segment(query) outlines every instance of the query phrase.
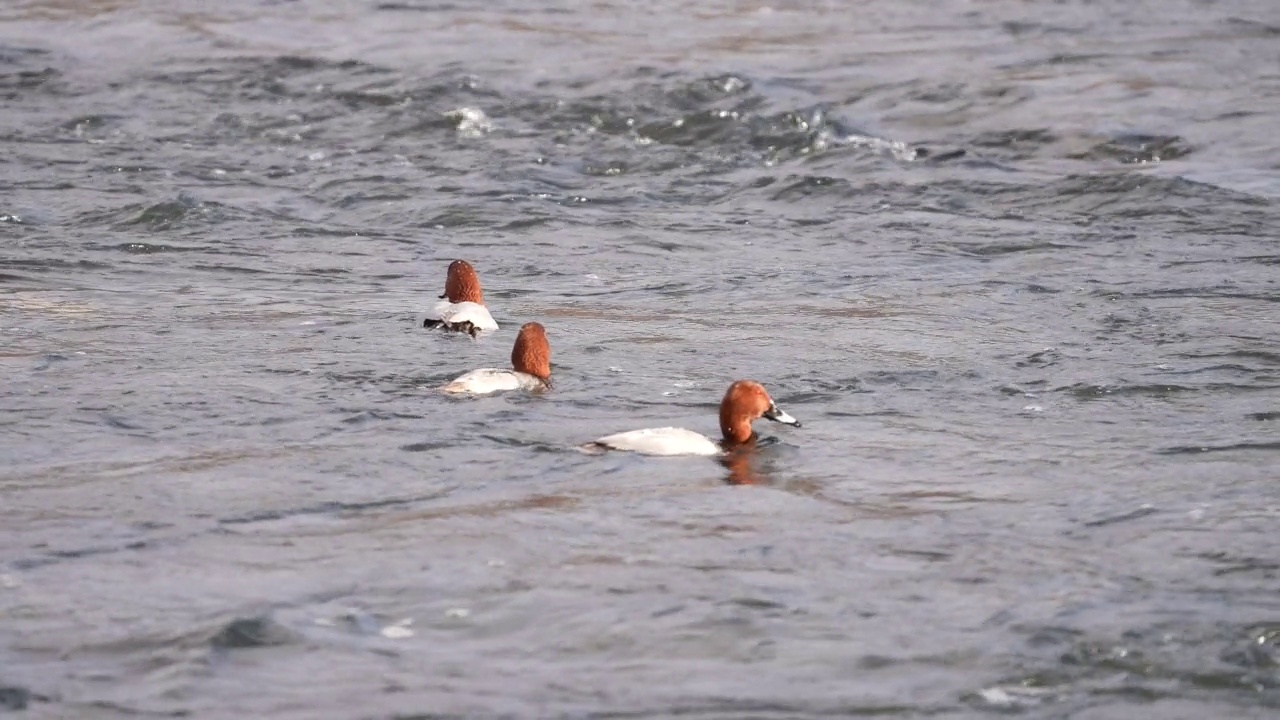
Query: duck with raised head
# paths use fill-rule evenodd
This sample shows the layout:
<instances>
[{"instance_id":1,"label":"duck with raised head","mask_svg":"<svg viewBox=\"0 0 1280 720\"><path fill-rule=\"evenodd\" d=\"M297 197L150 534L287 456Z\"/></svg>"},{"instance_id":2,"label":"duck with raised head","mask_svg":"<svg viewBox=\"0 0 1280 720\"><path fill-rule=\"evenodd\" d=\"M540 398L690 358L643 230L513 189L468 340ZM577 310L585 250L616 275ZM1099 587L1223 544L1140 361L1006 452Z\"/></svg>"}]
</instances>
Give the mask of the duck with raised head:
<instances>
[{"instance_id":1,"label":"duck with raised head","mask_svg":"<svg viewBox=\"0 0 1280 720\"><path fill-rule=\"evenodd\" d=\"M484 368L473 370L455 379L441 388L444 393L479 395L508 390L544 390L550 387L550 350L544 327L538 322L529 322L521 327L511 354L512 369Z\"/></svg>"},{"instance_id":2,"label":"duck with raised head","mask_svg":"<svg viewBox=\"0 0 1280 720\"><path fill-rule=\"evenodd\" d=\"M761 384L750 380L739 380L730 385L720 404L719 417L722 439L718 442L702 434L682 428L668 427L643 429L618 433L599 438L580 447L586 451L617 450L664 456L687 455L717 455L754 444L757 437L752 428L752 421L761 418L799 427L801 423L778 407Z\"/></svg>"},{"instance_id":3,"label":"duck with raised head","mask_svg":"<svg viewBox=\"0 0 1280 720\"><path fill-rule=\"evenodd\" d=\"M474 267L465 260L455 260L449 265L444 293L439 296L441 300L428 312L419 317L419 326L469 333L474 339L479 332L499 329L484 303L480 282Z\"/></svg>"}]
</instances>

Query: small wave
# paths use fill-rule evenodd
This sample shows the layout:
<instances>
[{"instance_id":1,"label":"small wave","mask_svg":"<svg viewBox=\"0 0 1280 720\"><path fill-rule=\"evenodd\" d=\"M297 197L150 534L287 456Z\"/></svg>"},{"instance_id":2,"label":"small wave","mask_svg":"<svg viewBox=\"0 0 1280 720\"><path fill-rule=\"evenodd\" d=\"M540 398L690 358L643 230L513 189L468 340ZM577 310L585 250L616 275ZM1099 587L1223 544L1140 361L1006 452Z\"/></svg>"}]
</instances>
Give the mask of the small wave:
<instances>
[{"instance_id":1,"label":"small wave","mask_svg":"<svg viewBox=\"0 0 1280 720\"><path fill-rule=\"evenodd\" d=\"M471 107L463 107L444 113L445 117L454 122L456 130L459 136L471 138L480 137L494 130L494 124L482 109Z\"/></svg>"}]
</instances>

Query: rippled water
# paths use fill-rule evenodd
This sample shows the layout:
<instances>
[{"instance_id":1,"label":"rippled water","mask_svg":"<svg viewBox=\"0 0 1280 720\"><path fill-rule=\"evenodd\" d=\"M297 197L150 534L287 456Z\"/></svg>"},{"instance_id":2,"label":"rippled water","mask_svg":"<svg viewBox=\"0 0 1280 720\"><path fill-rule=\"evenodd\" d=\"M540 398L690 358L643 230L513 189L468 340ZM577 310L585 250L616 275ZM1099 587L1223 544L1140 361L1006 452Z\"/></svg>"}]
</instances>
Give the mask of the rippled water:
<instances>
[{"instance_id":1,"label":"rippled water","mask_svg":"<svg viewBox=\"0 0 1280 720\"><path fill-rule=\"evenodd\" d=\"M1277 339L1280 263L1280 12L1273 2L737 2L685 3L175 2L17 0L0 8L0 505L0 707L33 717L887 717L1264 718L1280 713L1280 344ZM605 432L672 423L711 433L723 388L739 376L759 379L804 428L761 427L779 440L734 473L706 458L585 457L571 448ZM553 345L554 392L458 401L430 389L472 367L505 365L517 326L542 321ZM412 327L440 291L448 261L475 262L501 332L473 342Z\"/></svg>"}]
</instances>

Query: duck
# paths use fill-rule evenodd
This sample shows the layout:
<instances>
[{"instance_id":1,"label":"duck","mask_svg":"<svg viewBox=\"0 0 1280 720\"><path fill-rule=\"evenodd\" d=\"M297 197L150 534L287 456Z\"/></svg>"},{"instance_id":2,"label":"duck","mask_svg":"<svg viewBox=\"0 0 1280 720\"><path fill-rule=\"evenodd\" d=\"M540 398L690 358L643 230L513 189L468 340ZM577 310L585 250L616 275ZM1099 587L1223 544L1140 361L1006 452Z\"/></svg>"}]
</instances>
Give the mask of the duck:
<instances>
[{"instance_id":1,"label":"duck","mask_svg":"<svg viewBox=\"0 0 1280 720\"><path fill-rule=\"evenodd\" d=\"M440 389L447 394L461 394L480 395L509 390L544 390L550 388L550 349L544 326L537 322L528 322L521 327L512 350L511 361L514 369L483 368L470 371L446 384Z\"/></svg>"},{"instance_id":2,"label":"duck","mask_svg":"<svg viewBox=\"0 0 1280 720\"><path fill-rule=\"evenodd\" d=\"M418 318L420 327L436 328L467 333L474 339L481 331L497 330L498 326L483 302L483 296L479 279L474 267L467 260L455 260L449 265L444 293L438 297L442 300L430 310Z\"/></svg>"},{"instance_id":3,"label":"duck","mask_svg":"<svg viewBox=\"0 0 1280 720\"><path fill-rule=\"evenodd\" d=\"M737 380L730 385L720 404L719 416L722 439L718 442L706 436L688 429L672 427L650 428L618 433L602 437L579 447L585 452L601 452L611 450L627 451L650 455L665 456L691 455L716 456L755 444L757 437L750 424L756 419L761 418L801 428L800 422L779 408L762 385L754 380Z\"/></svg>"}]
</instances>

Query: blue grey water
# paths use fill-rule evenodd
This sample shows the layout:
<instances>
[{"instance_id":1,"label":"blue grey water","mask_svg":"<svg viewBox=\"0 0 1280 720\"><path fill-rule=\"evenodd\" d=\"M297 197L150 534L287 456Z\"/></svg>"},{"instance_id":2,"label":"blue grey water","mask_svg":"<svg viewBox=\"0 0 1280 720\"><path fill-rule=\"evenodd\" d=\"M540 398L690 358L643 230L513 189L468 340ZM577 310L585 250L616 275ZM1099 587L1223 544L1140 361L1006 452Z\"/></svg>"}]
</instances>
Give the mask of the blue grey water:
<instances>
[{"instance_id":1,"label":"blue grey water","mask_svg":"<svg viewBox=\"0 0 1280 720\"><path fill-rule=\"evenodd\" d=\"M0 10L0 707L26 718L821 718L1275 718L1280 710L1280 8L1273 0L802 2L791 0L469 2L13 0ZM804 427L759 427L777 441L732 470L711 459L581 455L573 446L607 432L668 424L716 434L716 404L732 379L756 378ZM551 393L456 400L432 389L469 368L506 365L517 327L533 319L548 327L556 383ZM476 264L501 331L475 341L414 328L456 257Z\"/></svg>"}]
</instances>

